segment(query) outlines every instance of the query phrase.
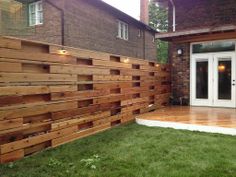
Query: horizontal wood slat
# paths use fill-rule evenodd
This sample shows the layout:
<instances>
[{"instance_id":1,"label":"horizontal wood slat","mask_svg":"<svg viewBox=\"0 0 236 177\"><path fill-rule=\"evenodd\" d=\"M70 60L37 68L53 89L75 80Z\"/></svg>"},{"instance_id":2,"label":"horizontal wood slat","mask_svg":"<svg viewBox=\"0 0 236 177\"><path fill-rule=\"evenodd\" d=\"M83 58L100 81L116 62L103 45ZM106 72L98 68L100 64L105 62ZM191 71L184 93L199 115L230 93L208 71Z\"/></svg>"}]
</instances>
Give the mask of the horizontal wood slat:
<instances>
[{"instance_id":1,"label":"horizontal wood slat","mask_svg":"<svg viewBox=\"0 0 236 177\"><path fill-rule=\"evenodd\" d=\"M4 163L17 160L31 154L42 150L46 148L55 147L68 142L105 130L117 125L133 120L137 114L144 113L159 108L168 104L170 92L170 74L168 65L158 65L154 62L135 58L94 51L66 47L62 47L67 51L66 55L61 55L57 52L62 48L60 46L4 37L0 37L0 162Z\"/></svg>"},{"instance_id":2,"label":"horizontal wood slat","mask_svg":"<svg viewBox=\"0 0 236 177\"><path fill-rule=\"evenodd\" d=\"M12 39L6 38L0 38L0 47L2 48L17 49L21 49L21 40Z\"/></svg>"}]
</instances>

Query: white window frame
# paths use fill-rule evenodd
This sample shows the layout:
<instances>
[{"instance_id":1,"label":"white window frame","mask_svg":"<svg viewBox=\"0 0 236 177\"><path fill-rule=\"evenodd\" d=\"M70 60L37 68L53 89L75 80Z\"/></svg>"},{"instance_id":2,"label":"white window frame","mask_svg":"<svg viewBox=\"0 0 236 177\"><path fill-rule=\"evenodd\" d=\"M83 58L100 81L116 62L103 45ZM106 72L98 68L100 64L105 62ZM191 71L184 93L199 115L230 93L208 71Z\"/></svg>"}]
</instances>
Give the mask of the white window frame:
<instances>
[{"instance_id":1,"label":"white window frame","mask_svg":"<svg viewBox=\"0 0 236 177\"><path fill-rule=\"evenodd\" d=\"M29 4L29 26L31 26L42 25L43 23L43 4L42 0L38 1L37 1ZM33 19L32 14L34 13L35 15L35 23L32 23L32 17ZM40 13L42 14L42 18L40 22L40 19ZM34 12L31 11L31 10L34 5ZM40 7L41 5L41 9Z\"/></svg>"},{"instance_id":2,"label":"white window frame","mask_svg":"<svg viewBox=\"0 0 236 177\"><path fill-rule=\"evenodd\" d=\"M138 31L138 37L141 38L142 34L142 30L140 28Z\"/></svg>"},{"instance_id":3,"label":"white window frame","mask_svg":"<svg viewBox=\"0 0 236 177\"><path fill-rule=\"evenodd\" d=\"M122 21L118 20L118 36L117 37L124 40L128 40L129 38L129 29L128 24Z\"/></svg>"}]
</instances>

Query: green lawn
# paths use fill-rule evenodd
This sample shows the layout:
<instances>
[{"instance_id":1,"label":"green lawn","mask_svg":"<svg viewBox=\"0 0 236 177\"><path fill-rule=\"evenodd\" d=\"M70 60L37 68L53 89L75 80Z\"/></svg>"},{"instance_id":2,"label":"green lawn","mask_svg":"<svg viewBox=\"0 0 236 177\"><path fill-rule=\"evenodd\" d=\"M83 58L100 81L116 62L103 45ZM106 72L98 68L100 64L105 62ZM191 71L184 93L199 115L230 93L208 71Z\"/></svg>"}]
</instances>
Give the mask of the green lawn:
<instances>
[{"instance_id":1,"label":"green lawn","mask_svg":"<svg viewBox=\"0 0 236 177\"><path fill-rule=\"evenodd\" d=\"M0 166L0 177L92 177L236 177L236 137L213 134L202 133L159 128L149 128L132 123L127 125L117 127L111 130L67 144L55 149L52 149L14 163Z\"/></svg>"}]
</instances>

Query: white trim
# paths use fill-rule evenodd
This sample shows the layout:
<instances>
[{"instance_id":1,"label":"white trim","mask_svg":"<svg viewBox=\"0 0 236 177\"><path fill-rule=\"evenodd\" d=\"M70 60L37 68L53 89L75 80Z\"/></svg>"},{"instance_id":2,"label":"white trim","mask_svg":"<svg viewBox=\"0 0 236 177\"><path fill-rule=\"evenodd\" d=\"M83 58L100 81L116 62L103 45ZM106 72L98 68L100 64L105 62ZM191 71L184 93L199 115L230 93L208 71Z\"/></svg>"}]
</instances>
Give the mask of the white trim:
<instances>
[{"instance_id":1,"label":"white trim","mask_svg":"<svg viewBox=\"0 0 236 177\"><path fill-rule=\"evenodd\" d=\"M197 44L206 43L215 42L219 42L223 41L221 42L228 41L236 41L236 39L220 39L222 40L217 40L203 41L197 42L193 42L189 45L191 45L191 50L192 48L192 45ZM192 54L192 49L191 51ZM235 46L235 48L236 48L236 47Z\"/></svg>"},{"instance_id":2,"label":"white trim","mask_svg":"<svg viewBox=\"0 0 236 177\"><path fill-rule=\"evenodd\" d=\"M215 58L215 56L222 55L232 55L232 66L234 62L236 64L236 39L229 39L225 40L216 40L210 41L194 42L190 44L190 105L195 106L210 106L219 107L219 105L213 103L213 99L214 95L210 95L213 94L213 86L209 92L209 99L211 99L211 102L210 100L209 104L205 102L205 104L200 102L198 103L194 102L194 95L192 94L196 93L194 91L193 85L194 87L194 82L193 75L195 71L195 68L193 68L194 64L193 63L196 58L199 58L204 57L209 59L209 64L213 65L212 61ZM193 54L193 49L192 49L194 44L206 43L213 42L219 42L221 41L234 41L235 43L235 53L234 51L226 52L215 52L203 53L199 53ZM232 105L225 104L220 107L231 107L236 108L236 103ZM236 65L233 70L232 69L233 74L236 77ZM212 68L210 72L212 72L208 74L213 74L213 68ZM235 90L231 90L235 93L236 93L236 87L235 85ZM209 85L213 84L211 79ZM234 79L236 79L236 78L231 78ZM212 60L211 60L210 58L212 58Z\"/></svg>"},{"instance_id":3,"label":"white trim","mask_svg":"<svg viewBox=\"0 0 236 177\"><path fill-rule=\"evenodd\" d=\"M140 125L144 125L150 127L157 127L168 128L172 128L180 130L186 130L203 132L212 133L218 133L228 135L236 136L236 129L234 128L228 128L212 126L207 126L192 124L188 124L172 122L164 121L149 120L136 118L136 123Z\"/></svg>"},{"instance_id":4,"label":"white trim","mask_svg":"<svg viewBox=\"0 0 236 177\"><path fill-rule=\"evenodd\" d=\"M210 67L209 66L211 66L212 57L211 57L208 55L207 55L201 54L203 55L194 56L192 57L191 64L191 68L192 68L190 76L191 77L190 79L192 83L191 86L191 105L200 106L209 106L211 105L212 95L212 91L210 85L212 85L212 81L209 79L208 80L208 99L197 99L196 96L196 63L200 61L206 61L208 62L208 78L211 78L212 78L212 68Z\"/></svg>"},{"instance_id":5,"label":"white trim","mask_svg":"<svg viewBox=\"0 0 236 177\"><path fill-rule=\"evenodd\" d=\"M214 71L214 79L216 80L214 83L213 88L213 92L217 94L214 94L214 101L213 106L222 107L228 107L235 108L236 106L236 100L235 93L236 91L235 86L231 86L231 100L224 100L218 99L218 61L229 60L230 58L231 64L231 83L232 84L236 77L235 74L236 74L235 69L236 68L235 63L236 65L235 58L233 51L232 53L224 54L221 53L217 54L214 55L214 63L213 67Z\"/></svg>"}]
</instances>

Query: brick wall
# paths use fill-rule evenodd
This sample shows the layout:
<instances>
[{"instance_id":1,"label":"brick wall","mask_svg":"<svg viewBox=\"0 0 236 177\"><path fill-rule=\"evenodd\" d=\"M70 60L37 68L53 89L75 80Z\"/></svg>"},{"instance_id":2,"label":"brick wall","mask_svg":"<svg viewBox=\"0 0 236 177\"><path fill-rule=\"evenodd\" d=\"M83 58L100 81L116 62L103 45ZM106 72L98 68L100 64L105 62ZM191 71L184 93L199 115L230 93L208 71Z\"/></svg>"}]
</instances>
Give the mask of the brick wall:
<instances>
[{"instance_id":1,"label":"brick wall","mask_svg":"<svg viewBox=\"0 0 236 177\"><path fill-rule=\"evenodd\" d=\"M189 104L190 96L190 43L172 43L170 46L171 54L172 52L172 57L170 61L172 67L171 68L171 91L173 99L173 104L180 104L182 100L184 104L188 105ZM178 56L177 51L179 49L183 49L183 54L182 56Z\"/></svg>"},{"instance_id":2,"label":"brick wall","mask_svg":"<svg viewBox=\"0 0 236 177\"><path fill-rule=\"evenodd\" d=\"M176 29L177 31L203 27L227 25L236 24L236 0L224 0L226 1L218 0L175 0L176 8ZM173 104L180 104L182 99L183 104L189 104L190 94L190 43L179 43L176 41L170 44L169 56L171 65L172 90ZM169 11L169 26L171 32L172 30L172 8ZM177 49L181 48L184 52L183 56L177 56ZM211 39L214 40L214 38Z\"/></svg>"},{"instance_id":3,"label":"brick wall","mask_svg":"<svg viewBox=\"0 0 236 177\"><path fill-rule=\"evenodd\" d=\"M217 26L231 24L236 24L236 1L234 0L175 0L176 8L176 30L182 30L186 29L204 27L213 26ZM172 26L172 11L170 8L170 19L169 19Z\"/></svg>"},{"instance_id":4,"label":"brick wall","mask_svg":"<svg viewBox=\"0 0 236 177\"><path fill-rule=\"evenodd\" d=\"M65 4L66 32L66 45L71 46L90 49L93 50L102 51L129 56L141 58L147 58L151 60L155 60L156 58L155 44L152 42L154 33L152 34L135 25L130 21L121 17L116 16L111 13L107 12L103 9L82 0L72 0ZM118 19L124 21L129 24L129 40L127 41L117 38L118 30ZM142 29L141 37L138 37L139 29ZM146 48L146 51L143 49Z\"/></svg>"},{"instance_id":5,"label":"brick wall","mask_svg":"<svg viewBox=\"0 0 236 177\"><path fill-rule=\"evenodd\" d=\"M61 44L61 12L51 5L47 3L43 3L44 14L44 22L42 25L38 25L33 27L27 27L32 29L32 31L30 34L27 30L27 35L21 36L20 34L22 33L18 33L17 37L21 37L33 40L39 40L45 42L57 44ZM62 4L60 4L56 3L57 6L62 7ZM27 15L27 11L26 9L26 13Z\"/></svg>"},{"instance_id":6,"label":"brick wall","mask_svg":"<svg viewBox=\"0 0 236 177\"><path fill-rule=\"evenodd\" d=\"M10 5L8 9L5 5L3 9L0 8L0 20L1 26L0 25L1 34L7 35L11 34L12 35L16 35L16 33L20 34L21 29L25 28L27 24L25 22L23 19L27 18L26 14L24 13L25 9L25 5L22 5L21 10L17 11L12 10L12 13L10 13L11 10ZM1 4L2 5L0 1L0 6L1 8ZM13 6L15 5L14 3ZM23 36L23 33L22 34Z\"/></svg>"},{"instance_id":7,"label":"brick wall","mask_svg":"<svg viewBox=\"0 0 236 177\"><path fill-rule=\"evenodd\" d=\"M155 44L153 41L154 34L144 29L144 27L137 24L130 19L119 14L114 14L103 7L95 5L101 3L93 3L97 1L71 0L67 1L63 0L51 1L59 7L64 8L65 16L65 46L76 47L105 52L133 57L141 58L151 60L156 60L156 51ZM27 27L28 31L31 28L31 32L27 31L27 35L21 35L22 31L17 30L12 33L12 31L6 30L9 34L4 33L4 35L12 35L29 39L57 44L61 44L61 12L57 9L45 1L43 5L44 11L44 24L33 27ZM118 19L124 21L129 24L129 40L127 41L117 38L118 30ZM27 19L27 8L24 12L25 19ZM138 36L140 29L141 31L141 36Z\"/></svg>"},{"instance_id":8,"label":"brick wall","mask_svg":"<svg viewBox=\"0 0 236 177\"><path fill-rule=\"evenodd\" d=\"M2 30L3 26L2 24L2 20L0 20L0 34L2 34ZM2 19L2 11L0 9L0 19Z\"/></svg>"},{"instance_id":9,"label":"brick wall","mask_svg":"<svg viewBox=\"0 0 236 177\"><path fill-rule=\"evenodd\" d=\"M140 0L140 7L141 5L140 10L140 21L146 24L149 24L149 0Z\"/></svg>"},{"instance_id":10,"label":"brick wall","mask_svg":"<svg viewBox=\"0 0 236 177\"><path fill-rule=\"evenodd\" d=\"M147 31L145 33L145 46L144 44L145 52L145 58L147 59L156 60L157 51L156 47L156 43L153 40L153 35Z\"/></svg>"}]
</instances>

